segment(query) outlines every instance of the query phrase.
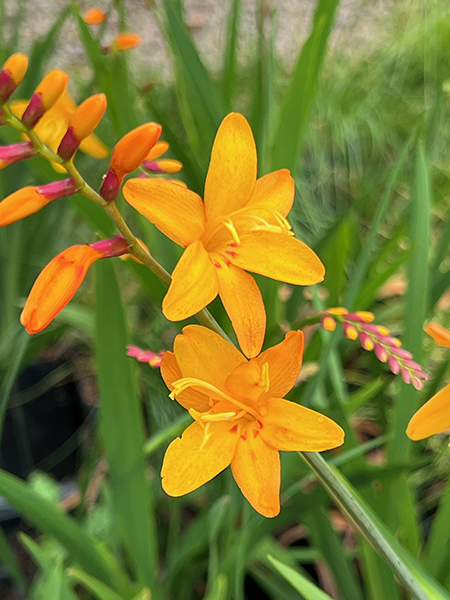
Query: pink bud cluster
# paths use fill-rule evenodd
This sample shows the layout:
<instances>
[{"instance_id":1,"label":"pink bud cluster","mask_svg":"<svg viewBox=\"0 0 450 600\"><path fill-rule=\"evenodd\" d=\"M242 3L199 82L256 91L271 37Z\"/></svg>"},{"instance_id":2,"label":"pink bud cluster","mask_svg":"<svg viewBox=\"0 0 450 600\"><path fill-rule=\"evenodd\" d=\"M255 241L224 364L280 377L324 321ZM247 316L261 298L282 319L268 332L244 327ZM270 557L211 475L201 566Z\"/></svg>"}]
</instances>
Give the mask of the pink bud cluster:
<instances>
[{"instance_id":1,"label":"pink bud cluster","mask_svg":"<svg viewBox=\"0 0 450 600\"><path fill-rule=\"evenodd\" d=\"M138 347L130 344L127 348L127 355L131 357L135 358L140 362L149 364L152 368L159 368L161 364L162 359L165 353L164 351L156 353L151 350L143 350Z\"/></svg>"},{"instance_id":2,"label":"pink bud cluster","mask_svg":"<svg viewBox=\"0 0 450 600\"><path fill-rule=\"evenodd\" d=\"M388 364L391 371L395 374L400 374L405 383L411 384L418 390L422 389L424 381L428 381L428 376L423 372L421 366L413 360L413 354L401 348L401 341L397 338L391 336L389 330L384 326L373 324L374 314L364 311L349 313L345 308L339 307L330 309L322 314L321 324L324 329L332 332L336 327L336 322L340 323L345 336L352 340L359 340L363 348L369 351L373 350L380 361Z\"/></svg>"}]
</instances>

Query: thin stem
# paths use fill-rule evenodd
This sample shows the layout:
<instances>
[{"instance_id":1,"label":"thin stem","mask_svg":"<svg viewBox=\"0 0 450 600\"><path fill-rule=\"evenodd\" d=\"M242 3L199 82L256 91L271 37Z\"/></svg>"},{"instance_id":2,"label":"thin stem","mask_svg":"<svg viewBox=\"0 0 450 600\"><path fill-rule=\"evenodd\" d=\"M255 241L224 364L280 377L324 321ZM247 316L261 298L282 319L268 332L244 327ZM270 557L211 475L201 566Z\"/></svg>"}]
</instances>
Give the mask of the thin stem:
<instances>
[{"instance_id":1,"label":"thin stem","mask_svg":"<svg viewBox=\"0 0 450 600\"><path fill-rule=\"evenodd\" d=\"M376 521L365 508L363 503L338 471L324 460L322 456L317 453L304 452L299 454L314 472L329 494L351 521L359 532L388 564L392 569L398 579L417 600L429 600L429 597L397 552L393 549L389 541L384 535Z\"/></svg>"}]
</instances>

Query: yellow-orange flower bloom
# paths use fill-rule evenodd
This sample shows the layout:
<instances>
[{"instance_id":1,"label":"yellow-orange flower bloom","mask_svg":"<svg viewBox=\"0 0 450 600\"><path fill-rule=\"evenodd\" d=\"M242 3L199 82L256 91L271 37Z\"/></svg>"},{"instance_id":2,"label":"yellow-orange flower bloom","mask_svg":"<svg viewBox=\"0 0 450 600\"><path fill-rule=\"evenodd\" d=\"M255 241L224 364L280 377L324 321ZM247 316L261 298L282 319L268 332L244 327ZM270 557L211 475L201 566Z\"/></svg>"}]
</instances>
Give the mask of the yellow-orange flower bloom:
<instances>
[{"instance_id":1,"label":"yellow-orange flower bloom","mask_svg":"<svg viewBox=\"0 0 450 600\"><path fill-rule=\"evenodd\" d=\"M128 251L128 245L122 235L109 239L100 241L90 245L76 245L68 248L54 258L42 271L33 285L20 318L22 324L30 334L35 334L46 328L49 324L70 301L80 286L90 266L98 259L122 255Z\"/></svg>"},{"instance_id":2,"label":"yellow-orange flower bloom","mask_svg":"<svg viewBox=\"0 0 450 600\"><path fill-rule=\"evenodd\" d=\"M39 121L34 130L43 143L47 145L53 152L57 152L59 145L69 126L72 117L76 111L77 107L72 98L68 92L64 92L60 98L52 108L47 111ZM109 153L108 149L98 138L95 134L91 134L82 141L80 145L80 150L93 157L98 159L105 158ZM27 100L19 100L11 102L11 111L19 118L21 118L28 104ZM55 169L59 171L63 170L60 166L55 164Z\"/></svg>"},{"instance_id":3,"label":"yellow-orange flower bloom","mask_svg":"<svg viewBox=\"0 0 450 600\"><path fill-rule=\"evenodd\" d=\"M170 496L180 496L191 492L210 480L230 465L235 479L243 494L255 509L266 517L274 517L279 513L280 469L279 451L323 451L342 445L345 433L336 423L319 413L282 398L295 384L302 364L303 336L301 331L288 332L284 341L249 361L233 346L215 333L201 326L191 325L183 328L183 334L176 337L173 352L167 352L162 359L161 373L174 398L189 411L195 422L186 429L181 437L172 442L166 452L161 474L163 488Z\"/></svg>"},{"instance_id":4,"label":"yellow-orange flower bloom","mask_svg":"<svg viewBox=\"0 0 450 600\"><path fill-rule=\"evenodd\" d=\"M120 51L128 50L136 47L141 44L142 38L138 35L134 33L121 33L114 39L113 43L113 47Z\"/></svg>"},{"instance_id":5,"label":"yellow-orange flower bloom","mask_svg":"<svg viewBox=\"0 0 450 600\"><path fill-rule=\"evenodd\" d=\"M241 114L232 113L225 118L218 131L214 144L205 186L204 202L193 192L160 179L133 179L127 182L123 190L126 200L171 239L186 249L172 275L172 282L163 304L163 311L168 320L177 321L190 317L205 307L219 294L235 330L242 350L249 357L257 355L262 346L265 330L266 317L262 296L254 279L247 271L258 273L285 282L298 285L310 285L323 281L324 267L314 252L302 242L294 238L286 218L292 206L294 197L294 181L286 168L257 179L257 159L255 143L249 124Z\"/></svg>"},{"instance_id":6,"label":"yellow-orange flower bloom","mask_svg":"<svg viewBox=\"0 0 450 600\"><path fill-rule=\"evenodd\" d=\"M84 22L89 25L96 25L100 24L104 21L106 16L104 12L100 8L96 7L92 7L85 12L83 16Z\"/></svg>"},{"instance_id":7,"label":"yellow-orange flower bloom","mask_svg":"<svg viewBox=\"0 0 450 600\"><path fill-rule=\"evenodd\" d=\"M406 432L409 438L415 441L423 439L450 428L450 383L436 394L429 400L414 414L409 423ZM434 340L439 345L445 347L450 347L450 331L437 323L430 323L424 329Z\"/></svg>"}]
</instances>

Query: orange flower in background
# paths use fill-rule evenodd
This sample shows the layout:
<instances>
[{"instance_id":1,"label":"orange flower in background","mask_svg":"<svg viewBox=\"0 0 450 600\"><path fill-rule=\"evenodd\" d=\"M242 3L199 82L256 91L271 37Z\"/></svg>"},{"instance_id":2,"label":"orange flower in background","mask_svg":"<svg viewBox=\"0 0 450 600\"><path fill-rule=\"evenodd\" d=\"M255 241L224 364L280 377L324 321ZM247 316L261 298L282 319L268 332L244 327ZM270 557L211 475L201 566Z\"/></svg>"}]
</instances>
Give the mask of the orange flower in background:
<instances>
[{"instance_id":1,"label":"orange flower in background","mask_svg":"<svg viewBox=\"0 0 450 600\"><path fill-rule=\"evenodd\" d=\"M55 154L69 126L71 119L77 108L77 106L68 92L64 92L60 98L53 107L46 112L39 121L34 130L43 143L47 145ZM95 158L101 159L107 157L109 152L108 149L98 138L95 134L91 134L81 142L80 149L87 154ZM10 107L15 116L21 118L28 104L27 100L18 100L12 102ZM54 168L59 171L65 171L59 165L53 164Z\"/></svg>"},{"instance_id":2,"label":"orange flower in background","mask_svg":"<svg viewBox=\"0 0 450 600\"><path fill-rule=\"evenodd\" d=\"M172 274L172 282L163 303L163 311L168 320L177 321L190 317L205 307L219 294L235 330L242 350L249 357L257 355L262 346L265 332L266 318L262 296L254 279L247 271L257 273L285 282L298 285L314 285L324 278L324 267L314 252L302 242L294 238L286 217L292 207L294 196L294 182L287 169L271 173L257 180L257 159L255 143L249 124L241 114L233 113L225 118L216 135L206 181L204 202L194 192L160 179L133 178L124 185L123 193L127 201L172 240L186 249Z\"/></svg>"},{"instance_id":3,"label":"orange flower in background","mask_svg":"<svg viewBox=\"0 0 450 600\"><path fill-rule=\"evenodd\" d=\"M146 169L151 172L156 174L163 173L175 173L181 170L183 166L180 161L172 159L162 159L158 160L169 148L169 144L163 140L155 144L155 145L146 157L142 165Z\"/></svg>"},{"instance_id":4,"label":"orange flower in background","mask_svg":"<svg viewBox=\"0 0 450 600\"><path fill-rule=\"evenodd\" d=\"M442 432L446 429L450 428L450 383L436 394L429 400L414 414L409 423L406 432L409 438L415 441L426 438L434 434ZM450 331L443 327L437 323L430 323L424 329L434 340L438 345L450 348Z\"/></svg>"},{"instance_id":5,"label":"orange flower in background","mask_svg":"<svg viewBox=\"0 0 450 600\"><path fill-rule=\"evenodd\" d=\"M89 245L76 245L68 248L54 258L42 271L33 285L21 315L20 321L29 334L35 334L46 328L50 323L70 301L80 286L90 266L98 259L119 256L127 252L129 247L125 239L120 235L113 238L99 241Z\"/></svg>"},{"instance_id":6,"label":"orange flower in background","mask_svg":"<svg viewBox=\"0 0 450 600\"><path fill-rule=\"evenodd\" d=\"M113 48L114 48L120 51L128 50L136 47L141 44L142 38L138 35L134 33L121 33L114 39L113 44Z\"/></svg>"},{"instance_id":7,"label":"orange flower in background","mask_svg":"<svg viewBox=\"0 0 450 600\"><path fill-rule=\"evenodd\" d=\"M98 7L92 7L86 11L83 15L83 19L86 24L91 25L97 25L103 23L107 15Z\"/></svg>"},{"instance_id":8,"label":"orange flower in background","mask_svg":"<svg viewBox=\"0 0 450 600\"><path fill-rule=\"evenodd\" d=\"M235 479L243 494L255 509L266 517L274 517L279 513L280 473L279 451L308 451L319 452L340 446L344 440L344 432L335 422L319 413L284 399L284 395L294 386L301 368L303 349L303 333L299 331L288 332L284 341L249 361L231 344L209 329L194 324L183 328L183 334L176 337L173 352L167 352L162 359L161 373L174 398L190 413L195 422L186 429L181 437L174 440L167 449L161 473L163 489L171 496L181 496L197 489L230 465Z\"/></svg>"}]
</instances>

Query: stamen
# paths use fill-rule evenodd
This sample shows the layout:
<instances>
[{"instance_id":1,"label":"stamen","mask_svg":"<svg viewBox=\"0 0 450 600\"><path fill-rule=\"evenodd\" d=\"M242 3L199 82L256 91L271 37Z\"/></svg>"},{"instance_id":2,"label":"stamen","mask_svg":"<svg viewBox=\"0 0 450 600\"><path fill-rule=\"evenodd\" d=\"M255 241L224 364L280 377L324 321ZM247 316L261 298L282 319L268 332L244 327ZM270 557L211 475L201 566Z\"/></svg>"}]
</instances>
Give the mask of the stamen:
<instances>
[{"instance_id":1,"label":"stamen","mask_svg":"<svg viewBox=\"0 0 450 600\"><path fill-rule=\"evenodd\" d=\"M188 411L190 415L199 425L201 425L203 429L205 426L203 422L202 421L202 413L201 413L196 410L192 408Z\"/></svg>"},{"instance_id":2,"label":"stamen","mask_svg":"<svg viewBox=\"0 0 450 600\"><path fill-rule=\"evenodd\" d=\"M218 396L228 401L238 407L249 413L257 419L259 416L255 410L240 402L234 398L223 392L211 384L196 378L183 378L173 382L174 389L171 393L171 397L174 397L190 387L198 387L206 389L211 392L216 396Z\"/></svg>"},{"instance_id":3,"label":"stamen","mask_svg":"<svg viewBox=\"0 0 450 600\"><path fill-rule=\"evenodd\" d=\"M236 412L225 412L223 413L203 414L201 417L202 421L209 422L215 422L227 420L231 420L232 418L236 416Z\"/></svg>"},{"instance_id":4,"label":"stamen","mask_svg":"<svg viewBox=\"0 0 450 600\"><path fill-rule=\"evenodd\" d=\"M239 236L235 227L231 219L226 219L228 220L223 221L224 226L228 229L232 236L234 241L240 246L241 242Z\"/></svg>"},{"instance_id":5,"label":"stamen","mask_svg":"<svg viewBox=\"0 0 450 600\"><path fill-rule=\"evenodd\" d=\"M261 385L266 393L269 389L270 385L269 374L269 365L266 361L263 366L262 368L261 375Z\"/></svg>"},{"instance_id":6,"label":"stamen","mask_svg":"<svg viewBox=\"0 0 450 600\"><path fill-rule=\"evenodd\" d=\"M199 452L201 452L212 435L212 431L210 434L209 429L210 425L208 422L205 427L204 436L204 437L199 449Z\"/></svg>"}]
</instances>

